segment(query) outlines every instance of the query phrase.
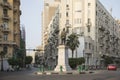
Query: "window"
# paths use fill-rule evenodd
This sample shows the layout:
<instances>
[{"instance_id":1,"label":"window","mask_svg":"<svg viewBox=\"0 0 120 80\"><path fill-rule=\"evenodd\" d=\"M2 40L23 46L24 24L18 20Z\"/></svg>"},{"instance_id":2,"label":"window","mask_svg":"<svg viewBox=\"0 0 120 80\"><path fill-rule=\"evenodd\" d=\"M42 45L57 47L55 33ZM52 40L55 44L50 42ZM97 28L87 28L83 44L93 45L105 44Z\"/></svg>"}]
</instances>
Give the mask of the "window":
<instances>
[{"instance_id":1,"label":"window","mask_svg":"<svg viewBox=\"0 0 120 80\"><path fill-rule=\"evenodd\" d=\"M88 6L91 6L91 3L88 3Z\"/></svg>"},{"instance_id":2,"label":"window","mask_svg":"<svg viewBox=\"0 0 120 80\"><path fill-rule=\"evenodd\" d=\"M4 22L3 24L3 28L6 29L8 28L8 22Z\"/></svg>"},{"instance_id":3,"label":"window","mask_svg":"<svg viewBox=\"0 0 120 80\"><path fill-rule=\"evenodd\" d=\"M67 7L69 7L68 3L66 6Z\"/></svg>"},{"instance_id":4,"label":"window","mask_svg":"<svg viewBox=\"0 0 120 80\"><path fill-rule=\"evenodd\" d=\"M66 20L66 24L69 24L69 20Z\"/></svg>"},{"instance_id":5,"label":"window","mask_svg":"<svg viewBox=\"0 0 120 80\"><path fill-rule=\"evenodd\" d=\"M67 18L69 15L67 11L66 14Z\"/></svg>"},{"instance_id":6,"label":"window","mask_svg":"<svg viewBox=\"0 0 120 80\"><path fill-rule=\"evenodd\" d=\"M85 49L87 49L87 42L85 42Z\"/></svg>"},{"instance_id":7,"label":"window","mask_svg":"<svg viewBox=\"0 0 120 80\"><path fill-rule=\"evenodd\" d=\"M3 37L5 42L6 41L8 40L8 35L6 34L5 33Z\"/></svg>"},{"instance_id":8,"label":"window","mask_svg":"<svg viewBox=\"0 0 120 80\"><path fill-rule=\"evenodd\" d=\"M6 18L8 15L8 10L7 9L3 9L3 14Z\"/></svg>"},{"instance_id":9,"label":"window","mask_svg":"<svg viewBox=\"0 0 120 80\"><path fill-rule=\"evenodd\" d=\"M90 18L88 18L88 23L90 23Z\"/></svg>"},{"instance_id":10,"label":"window","mask_svg":"<svg viewBox=\"0 0 120 80\"><path fill-rule=\"evenodd\" d=\"M90 18L88 18L88 27L87 25L88 29L88 32L90 32L90 28L91 24Z\"/></svg>"},{"instance_id":11,"label":"window","mask_svg":"<svg viewBox=\"0 0 120 80\"><path fill-rule=\"evenodd\" d=\"M91 49L91 43L89 43L89 49Z\"/></svg>"},{"instance_id":12,"label":"window","mask_svg":"<svg viewBox=\"0 0 120 80\"><path fill-rule=\"evenodd\" d=\"M88 32L90 32L90 27L88 27Z\"/></svg>"}]
</instances>

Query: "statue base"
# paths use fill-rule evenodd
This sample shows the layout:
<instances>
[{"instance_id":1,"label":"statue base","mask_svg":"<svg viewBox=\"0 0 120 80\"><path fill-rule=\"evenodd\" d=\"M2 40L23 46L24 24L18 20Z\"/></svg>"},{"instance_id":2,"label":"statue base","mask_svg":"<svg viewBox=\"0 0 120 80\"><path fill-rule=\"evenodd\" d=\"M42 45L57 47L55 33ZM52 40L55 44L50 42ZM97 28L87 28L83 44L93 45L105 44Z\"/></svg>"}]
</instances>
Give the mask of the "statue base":
<instances>
[{"instance_id":1,"label":"statue base","mask_svg":"<svg viewBox=\"0 0 120 80\"><path fill-rule=\"evenodd\" d=\"M67 71L71 71L71 69L68 63L68 48L64 45L59 45L58 48L58 64L54 70L55 71L59 72L60 71L66 72Z\"/></svg>"}]
</instances>

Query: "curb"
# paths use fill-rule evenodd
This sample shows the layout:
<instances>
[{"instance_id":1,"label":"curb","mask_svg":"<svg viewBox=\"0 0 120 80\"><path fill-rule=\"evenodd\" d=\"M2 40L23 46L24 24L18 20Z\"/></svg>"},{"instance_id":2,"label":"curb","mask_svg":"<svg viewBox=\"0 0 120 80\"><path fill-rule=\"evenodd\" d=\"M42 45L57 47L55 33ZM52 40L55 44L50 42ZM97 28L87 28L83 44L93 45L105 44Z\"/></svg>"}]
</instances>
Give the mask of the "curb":
<instances>
[{"instance_id":1,"label":"curb","mask_svg":"<svg viewBox=\"0 0 120 80\"><path fill-rule=\"evenodd\" d=\"M88 74L86 73L90 74L95 72L91 71L87 71L89 72L35 72L35 74L40 75L65 75L78 74Z\"/></svg>"}]
</instances>

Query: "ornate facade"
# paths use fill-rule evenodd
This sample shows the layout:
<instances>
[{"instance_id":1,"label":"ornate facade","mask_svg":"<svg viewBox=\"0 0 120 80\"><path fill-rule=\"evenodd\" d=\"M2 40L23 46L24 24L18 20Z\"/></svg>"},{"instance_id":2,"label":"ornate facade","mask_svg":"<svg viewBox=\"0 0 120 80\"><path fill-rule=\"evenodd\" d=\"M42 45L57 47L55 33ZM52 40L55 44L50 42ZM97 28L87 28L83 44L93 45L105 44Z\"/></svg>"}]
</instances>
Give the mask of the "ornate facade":
<instances>
[{"instance_id":1,"label":"ornate facade","mask_svg":"<svg viewBox=\"0 0 120 80\"><path fill-rule=\"evenodd\" d=\"M7 53L5 56L7 58L12 57L16 52L16 48L17 50L20 46L20 17L21 13L20 6L20 0L0 0L0 51L3 51Z\"/></svg>"}]
</instances>

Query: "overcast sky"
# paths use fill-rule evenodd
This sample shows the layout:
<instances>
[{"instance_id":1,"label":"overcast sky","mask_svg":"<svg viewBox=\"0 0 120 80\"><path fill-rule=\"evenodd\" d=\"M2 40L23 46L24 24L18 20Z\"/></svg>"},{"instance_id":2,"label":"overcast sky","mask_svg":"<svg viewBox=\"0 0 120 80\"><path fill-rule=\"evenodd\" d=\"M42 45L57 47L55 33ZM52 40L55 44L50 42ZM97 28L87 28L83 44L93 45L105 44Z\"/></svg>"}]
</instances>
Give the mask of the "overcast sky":
<instances>
[{"instance_id":1,"label":"overcast sky","mask_svg":"<svg viewBox=\"0 0 120 80\"><path fill-rule=\"evenodd\" d=\"M43 9L43 0L21 0L21 8L22 12L21 19L21 25L24 25L26 30L26 48L35 48L40 45L41 45L41 12ZM110 10L112 7L112 14L114 18L116 18L120 19L120 8L119 10L120 6L120 0L101 0L99 1L103 3L102 4L108 9L106 10Z\"/></svg>"}]
</instances>

